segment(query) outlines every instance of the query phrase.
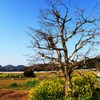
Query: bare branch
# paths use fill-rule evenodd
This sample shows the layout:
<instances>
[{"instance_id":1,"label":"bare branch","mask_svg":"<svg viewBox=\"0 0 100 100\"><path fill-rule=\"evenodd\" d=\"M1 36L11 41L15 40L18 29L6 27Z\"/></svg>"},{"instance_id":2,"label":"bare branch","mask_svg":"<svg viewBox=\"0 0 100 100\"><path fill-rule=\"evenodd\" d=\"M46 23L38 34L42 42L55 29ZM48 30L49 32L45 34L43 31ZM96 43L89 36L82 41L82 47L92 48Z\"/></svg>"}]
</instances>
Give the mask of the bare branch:
<instances>
[{"instance_id":1,"label":"bare branch","mask_svg":"<svg viewBox=\"0 0 100 100\"><path fill-rule=\"evenodd\" d=\"M57 61L57 58L51 57L44 54L45 53L38 52L41 56L51 60L53 63L53 61Z\"/></svg>"},{"instance_id":2,"label":"bare branch","mask_svg":"<svg viewBox=\"0 0 100 100\"><path fill-rule=\"evenodd\" d=\"M91 41L88 41L92 39L92 37L89 37L89 38L83 41L81 41L79 47L76 48L77 43L75 46L75 50L73 52L68 58L69 59L78 51L82 48L84 47L82 46L84 46Z\"/></svg>"}]
</instances>

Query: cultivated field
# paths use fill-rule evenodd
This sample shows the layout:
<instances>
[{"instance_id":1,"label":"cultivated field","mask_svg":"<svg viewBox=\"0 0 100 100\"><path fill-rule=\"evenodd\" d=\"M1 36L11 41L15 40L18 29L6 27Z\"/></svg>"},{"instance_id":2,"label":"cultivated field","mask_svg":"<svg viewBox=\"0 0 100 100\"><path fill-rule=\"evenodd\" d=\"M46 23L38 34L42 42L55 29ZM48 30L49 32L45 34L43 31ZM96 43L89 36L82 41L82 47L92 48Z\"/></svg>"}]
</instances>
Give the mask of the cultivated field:
<instances>
[{"instance_id":1,"label":"cultivated field","mask_svg":"<svg viewBox=\"0 0 100 100\"><path fill-rule=\"evenodd\" d=\"M35 79L40 81L56 78L62 78L63 76L64 75L60 72L36 72L35 75L36 73L36 77L34 78L0 78L0 100L28 100L28 95L31 88L34 87L34 83L34 82L37 82L33 80ZM73 76L76 76L81 74L82 75L89 73L93 73L87 70L80 70L82 71L77 70L79 71L74 71ZM13 74L11 75L15 74L17 75L19 74L19 75L23 73L19 73L18 72L16 73L5 73L6 74ZM98 82L98 87L100 87L100 82ZM32 80L34 81L33 83L31 83L29 82ZM0 72L0 76L1 74L5 74L3 73L1 73Z\"/></svg>"}]
</instances>

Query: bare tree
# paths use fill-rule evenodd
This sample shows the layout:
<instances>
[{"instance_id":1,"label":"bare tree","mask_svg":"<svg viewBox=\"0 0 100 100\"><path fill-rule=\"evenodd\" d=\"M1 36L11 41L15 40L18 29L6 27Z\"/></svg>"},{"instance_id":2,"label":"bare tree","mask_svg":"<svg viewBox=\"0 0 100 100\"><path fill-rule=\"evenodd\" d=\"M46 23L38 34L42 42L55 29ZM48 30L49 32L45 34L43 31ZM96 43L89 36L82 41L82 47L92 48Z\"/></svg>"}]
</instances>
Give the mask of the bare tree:
<instances>
[{"instance_id":1,"label":"bare tree","mask_svg":"<svg viewBox=\"0 0 100 100\"><path fill-rule=\"evenodd\" d=\"M100 36L99 29L98 21L100 21L99 18L99 17L92 16L92 12L88 15L86 14L84 9L75 8L75 13L71 13L70 14L70 10L67 4L63 3L62 0L55 0L55 2L51 0L47 0L48 2L46 3L50 6L48 9L44 9L40 11L39 20L40 25L41 25L39 29L35 29L31 28L29 29L35 34L31 34L32 38L33 38L32 42L32 46L37 53L39 55L43 58L47 59L53 63L55 63L59 64L60 69L61 68L64 75L65 81L65 94L68 95L69 93L69 87L70 89L69 82L71 81L71 77L72 73L77 67L77 61L83 57L80 56L81 50L85 47L84 53L83 55L84 57L88 56L88 53L90 53L90 48L88 47L92 46L93 48L94 44L95 44L100 42L96 37L97 35ZM72 48L70 51L70 44L72 44ZM74 16L72 15L74 14Z\"/></svg>"}]
</instances>

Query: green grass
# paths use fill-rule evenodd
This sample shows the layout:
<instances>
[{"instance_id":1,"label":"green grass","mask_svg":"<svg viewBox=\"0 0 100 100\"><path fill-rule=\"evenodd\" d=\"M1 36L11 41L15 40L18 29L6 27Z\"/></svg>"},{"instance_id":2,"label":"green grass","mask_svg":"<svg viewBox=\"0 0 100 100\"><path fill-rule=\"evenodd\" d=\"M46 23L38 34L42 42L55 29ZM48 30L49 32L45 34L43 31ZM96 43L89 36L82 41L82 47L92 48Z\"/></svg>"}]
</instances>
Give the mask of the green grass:
<instances>
[{"instance_id":1,"label":"green grass","mask_svg":"<svg viewBox=\"0 0 100 100\"><path fill-rule=\"evenodd\" d=\"M23 89L21 90L28 89L26 90L30 89L35 86L39 84L39 80L35 79L32 79L23 83L17 84L18 83L13 83L9 86L6 88L14 89L18 89L20 90Z\"/></svg>"}]
</instances>

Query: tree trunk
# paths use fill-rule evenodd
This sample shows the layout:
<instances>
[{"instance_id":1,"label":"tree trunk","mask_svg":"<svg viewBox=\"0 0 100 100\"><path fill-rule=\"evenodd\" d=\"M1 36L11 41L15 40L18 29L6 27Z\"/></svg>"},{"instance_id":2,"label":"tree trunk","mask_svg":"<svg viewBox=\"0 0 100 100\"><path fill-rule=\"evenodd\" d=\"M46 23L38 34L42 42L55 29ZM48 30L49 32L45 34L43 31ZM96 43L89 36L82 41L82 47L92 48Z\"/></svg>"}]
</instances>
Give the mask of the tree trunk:
<instances>
[{"instance_id":1,"label":"tree trunk","mask_svg":"<svg viewBox=\"0 0 100 100\"><path fill-rule=\"evenodd\" d=\"M69 96L70 92L70 79L68 75L66 66L64 66L64 72L65 84L64 88L65 92L65 98Z\"/></svg>"}]
</instances>

